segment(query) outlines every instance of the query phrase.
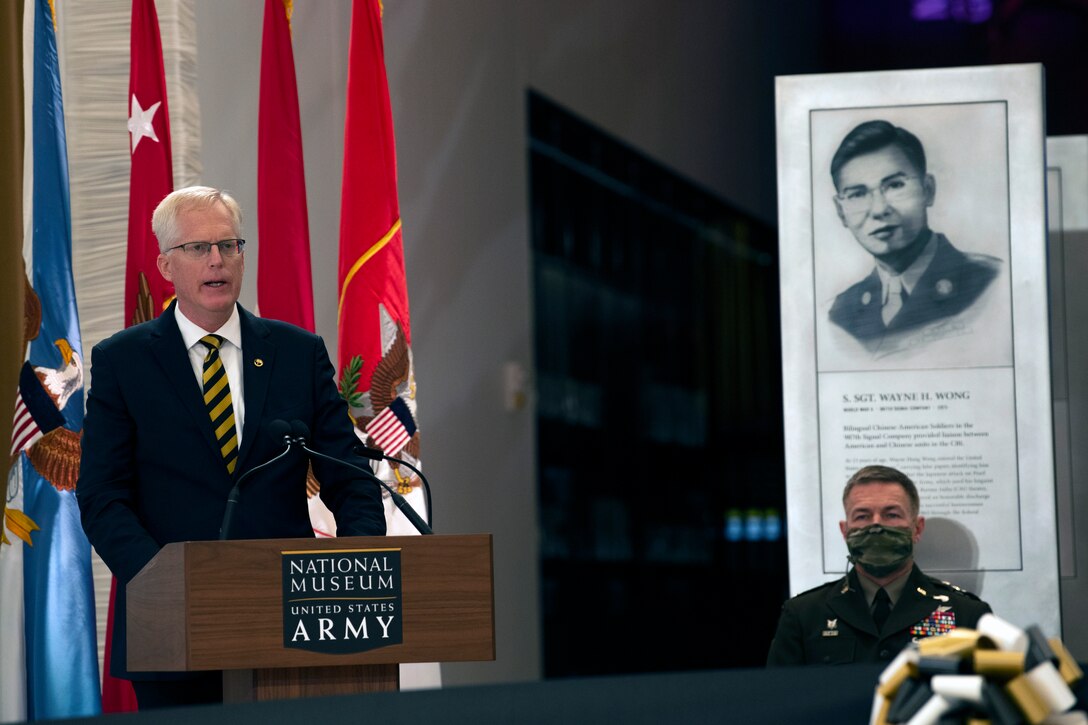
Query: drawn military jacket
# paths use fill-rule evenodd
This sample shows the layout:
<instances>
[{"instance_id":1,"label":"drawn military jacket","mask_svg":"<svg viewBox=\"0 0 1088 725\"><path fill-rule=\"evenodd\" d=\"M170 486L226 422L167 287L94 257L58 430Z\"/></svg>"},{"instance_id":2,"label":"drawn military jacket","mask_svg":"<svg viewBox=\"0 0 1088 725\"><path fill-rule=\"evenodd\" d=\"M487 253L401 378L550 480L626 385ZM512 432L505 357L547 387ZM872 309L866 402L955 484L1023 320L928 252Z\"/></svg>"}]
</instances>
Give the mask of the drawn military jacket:
<instances>
[{"instance_id":1,"label":"drawn military jacket","mask_svg":"<svg viewBox=\"0 0 1088 725\"><path fill-rule=\"evenodd\" d=\"M975 303L999 274L1001 261L988 255L962 253L942 234L936 233L937 244L934 257L900 310L886 327L882 318L882 283L875 267L869 275L837 296L829 313L829 319L872 350L887 336L918 329L958 315Z\"/></svg>"},{"instance_id":2,"label":"drawn military jacket","mask_svg":"<svg viewBox=\"0 0 1088 725\"><path fill-rule=\"evenodd\" d=\"M767 666L819 664L873 663L891 661L910 641L944 633L957 627L976 628L979 617L992 611L990 606L974 595L950 584L930 577L914 566L903 589L882 630L878 631L855 570L851 570L844 578L809 590L787 601L783 606L777 630L768 655Z\"/></svg>"}]
</instances>

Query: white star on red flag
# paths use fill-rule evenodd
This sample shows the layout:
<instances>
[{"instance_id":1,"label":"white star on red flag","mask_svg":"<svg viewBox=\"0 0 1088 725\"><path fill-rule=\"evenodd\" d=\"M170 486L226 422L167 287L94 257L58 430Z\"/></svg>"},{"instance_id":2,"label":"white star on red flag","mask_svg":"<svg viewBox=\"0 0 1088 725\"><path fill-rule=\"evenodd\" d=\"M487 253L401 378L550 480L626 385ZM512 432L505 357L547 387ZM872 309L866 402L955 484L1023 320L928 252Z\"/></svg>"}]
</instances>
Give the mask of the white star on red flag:
<instances>
[{"instance_id":1,"label":"white star on red flag","mask_svg":"<svg viewBox=\"0 0 1088 725\"><path fill-rule=\"evenodd\" d=\"M132 152L134 152L141 138L146 136L157 142L159 142L153 126L153 118L161 104L161 101L155 103L145 110L141 106L135 94L132 94L131 115L127 122L128 130L132 136Z\"/></svg>"}]
</instances>

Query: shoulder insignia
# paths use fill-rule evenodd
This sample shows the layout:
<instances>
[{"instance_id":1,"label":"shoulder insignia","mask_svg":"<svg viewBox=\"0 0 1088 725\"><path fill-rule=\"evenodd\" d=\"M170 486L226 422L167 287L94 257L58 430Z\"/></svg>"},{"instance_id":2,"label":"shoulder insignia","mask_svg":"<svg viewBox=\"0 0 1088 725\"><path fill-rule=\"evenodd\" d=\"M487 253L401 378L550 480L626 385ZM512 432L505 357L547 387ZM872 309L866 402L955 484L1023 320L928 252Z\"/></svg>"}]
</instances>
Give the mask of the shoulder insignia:
<instances>
[{"instance_id":1,"label":"shoulder insignia","mask_svg":"<svg viewBox=\"0 0 1088 725\"><path fill-rule=\"evenodd\" d=\"M980 597L973 593L947 581L934 579L931 579L931 581L938 584L947 589L949 589L958 594L967 598L977 601L981 601ZM945 599L941 601L948 601ZM934 598L939 598L935 596Z\"/></svg>"},{"instance_id":2,"label":"shoulder insignia","mask_svg":"<svg viewBox=\"0 0 1088 725\"><path fill-rule=\"evenodd\" d=\"M818 585L795 595L792 599L824 590L838 585L843 584L842 592L850 591L846 578L842 580L836 580Z\"/></svg>"}]
</instances>

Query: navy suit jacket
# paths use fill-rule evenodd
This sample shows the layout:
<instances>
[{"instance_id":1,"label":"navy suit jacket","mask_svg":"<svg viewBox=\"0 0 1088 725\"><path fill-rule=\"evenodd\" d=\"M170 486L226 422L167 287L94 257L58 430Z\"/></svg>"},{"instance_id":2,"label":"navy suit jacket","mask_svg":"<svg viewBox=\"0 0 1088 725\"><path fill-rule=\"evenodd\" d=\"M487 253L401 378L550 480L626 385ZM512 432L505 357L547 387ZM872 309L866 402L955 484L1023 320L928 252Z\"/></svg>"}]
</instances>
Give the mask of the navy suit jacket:
<instances>
[{"instance_id":1,"label":"navy suit jacket","mask_svg":"<svg viewBox=\"0 0 1088 725\"><path fill-rule=\"evenodd\" d=\"M937 247L933 258L897 315L885 326L882 317L882 285L876 270L837 296L829 313L830 320L865 344L877 344L886 335L916 328L954 316L965 310L976 301L996 277L1000 268L1000 261L990 256L963 253L954 247L943 234L937 234Z\"/></svg>"},{"instance_id":2,"label":"navy suit jacket","mask_svg":"<svg viewBox=\"0 0 1088 725\"><path fill-rule=\"evenodd\" d=\"M131 679L162 678L165 674L130 673L127 669L125 585L169 542L218 539L227 496L238 476L282 452L284 445L267 432L271 420L300 420L310 428L312 448L365 467L366 462L352 453L357 441L345 404L336 391L332 366L321 338L290 324L257 318L240 307L245 415L238 463L233 476L227 472L174 313L175 303L157 319L119 332L94 347L92 354L92 384L87 403L77 495L84 529L91 543L122 585L117 589L111 674ZM245 479L235 514L231 538L313 537L305 486L308 459L296 450L283 460ZM339 535L384 535L384 510L377 484L342 468L315 459L312 466L322 486L322 499L336 516Z\"/></svg>"}]
</instances>

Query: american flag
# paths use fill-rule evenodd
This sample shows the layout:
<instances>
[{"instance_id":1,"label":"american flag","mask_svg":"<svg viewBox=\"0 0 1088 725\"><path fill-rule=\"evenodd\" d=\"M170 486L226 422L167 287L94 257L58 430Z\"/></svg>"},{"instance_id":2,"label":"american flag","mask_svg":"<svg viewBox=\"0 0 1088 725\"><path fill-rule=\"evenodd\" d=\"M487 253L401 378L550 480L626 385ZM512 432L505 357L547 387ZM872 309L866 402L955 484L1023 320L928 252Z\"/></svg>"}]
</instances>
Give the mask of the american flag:
<instances>
[{"instance_id":1,"label":"american flag","mask_svg":"<svg viewBox=\"0 0 1088 725\"><path fill-rule=\"evenodd\" d=\"M397 397L378 415L366 425L365 429L369 437L373 439L379 448L389 454L394 454L402 449L409 441L416 430L416 424L403 398Z\"/></svg>"},{"instance_id":2,"label":"american flag","mask_svg":"<svg viewBox=\"0 0 1088 725\"><path fill-rule=\"evenodd\" d=\"M26 406L20 391L16 400L11 453L12 456L29 447L43 436L43 435Z\"/></svg>"},{"instance_id":3,"label":"american flag","mask_svg":"<svg viewBox=\"0 0 1088 725\"><path fill-rule=\"evenodd\" d=\"M13 456L31 446L51 430L64 424L64 418L47 392L41 384L32 366L28 363L24 363L20 375L14 415L11 455Z\"/></svg>"}]
</instances>

